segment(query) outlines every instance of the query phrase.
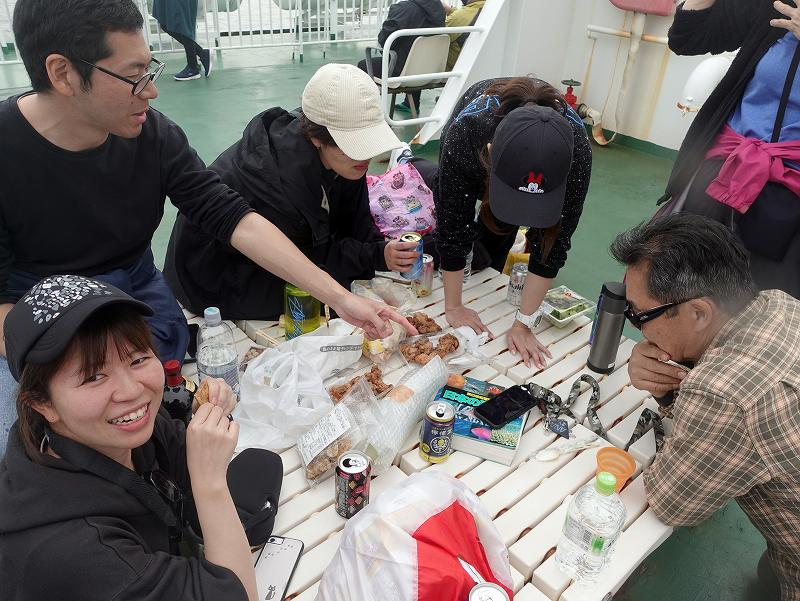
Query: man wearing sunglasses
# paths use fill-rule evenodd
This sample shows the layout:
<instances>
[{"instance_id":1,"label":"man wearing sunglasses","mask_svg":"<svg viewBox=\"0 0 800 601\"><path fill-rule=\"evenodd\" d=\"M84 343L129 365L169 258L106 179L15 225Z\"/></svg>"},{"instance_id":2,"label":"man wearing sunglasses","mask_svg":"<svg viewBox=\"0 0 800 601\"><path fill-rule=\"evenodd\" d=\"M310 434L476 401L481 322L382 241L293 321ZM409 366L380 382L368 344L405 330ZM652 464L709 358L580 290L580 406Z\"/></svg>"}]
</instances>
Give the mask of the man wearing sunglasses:
<instances>
[{"instance_id":1,"label":"man wearing sunglasses","mask_svg":"<svg viewBox=\"0 0 800 601\"><path fill-rule=\"evenodd\" d=\"M670 384L660 381L662 373L650 364L670 359L695 365L679 382L673 408L674 431L643 476L648 500L659 519L673 526L695 526L734 499L767 540L767 553L759 564L759 577L765 585L774 587L768 599L776 599L778 585L784 601L800 599L800 301L777 289L757 293L749 268L747 250L728 228L711 219L684 213L646 223L618 236L611 245L611 255L627 267L626 279L629 307L626 316L646 339L635 347L629 368L633 385L657 394Z\"/></svg>"},{"instance_id":2,"label":"man wearing sunglasses","mask_svg":"<svg viewBox=\"0 0 800 601\"><path fill-rule=\"evenodd\" d=\"M159 95L154 84L165 66L153 58L142 34L143 18L133 0L17 0L13 21L17 46L33 85L31 91L0 102L0 182L0 324L23 292L48 275L75 274L103 279L153 307L155 315L148 320L161 358L183 360L189 338L187 324L174 297L154 263L150 248L152 237L162 218L166 196L192 224L217 240L231 246L277 276L298 285L331 306L343 319L364 327L368 336L389 335L391 319L414 331L404 318L384 305L353 296L308 260L275 226L260 215L204 165L177 125L149 105ZM0 356L0 456L4 451L8 429L15 418L12 400L14 388L4 358ZM6 352L0 339L0 355Z\"/></svg>"}]
</instances>

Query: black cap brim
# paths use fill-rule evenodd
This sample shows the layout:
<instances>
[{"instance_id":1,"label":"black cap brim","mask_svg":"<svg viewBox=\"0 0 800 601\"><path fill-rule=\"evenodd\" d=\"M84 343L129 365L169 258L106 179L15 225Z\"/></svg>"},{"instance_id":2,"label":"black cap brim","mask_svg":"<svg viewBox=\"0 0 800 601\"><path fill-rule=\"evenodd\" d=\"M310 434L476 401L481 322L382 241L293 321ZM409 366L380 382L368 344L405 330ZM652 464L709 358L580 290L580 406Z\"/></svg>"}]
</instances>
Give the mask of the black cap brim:
<instances>
[{"instance_id":1,"label":"black cap brim","mask_svg":"<svg viewBox=\"0 0 800 601\"><path fill-rule=\"evenodd\" d=\"M558 188L546 192L540 193L525 192L507 185L498 177L492 174L489 181L490 205L491 211L498 220L513 225L537 228L547 228L558 223L561 218L566 192L567 177Z\"/></svg>"},{"instance_id":2,"label":"black cap brim","mask_svg":"<svg viewBox=\"0 0 800 601\"><path fill-rule=\"evenodd\" d=\"M71 308L65 313L57 318L53 323L40 337L27 341L27 348L18 348L13 338L7 340L7 344L14 350L8 354L8 366L13 377L18 381L26 363L39 364L46 364L55 360L64 352L83 323L93 314L101 308L115 304L125 304L134 308L144 317L153 316L153 311L149 305L135 299L110 296L98 296L93 298L89 298Z\"/></svg>"}]
</instances>

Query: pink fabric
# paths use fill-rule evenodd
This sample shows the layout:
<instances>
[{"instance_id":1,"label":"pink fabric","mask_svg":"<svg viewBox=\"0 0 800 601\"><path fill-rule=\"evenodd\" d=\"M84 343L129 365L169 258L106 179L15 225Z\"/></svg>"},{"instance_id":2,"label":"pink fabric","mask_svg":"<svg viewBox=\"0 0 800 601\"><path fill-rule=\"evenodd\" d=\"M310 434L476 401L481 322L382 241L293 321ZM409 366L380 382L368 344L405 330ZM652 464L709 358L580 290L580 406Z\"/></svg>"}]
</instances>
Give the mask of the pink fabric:
<instances>
[{"instance_id":1,"label":"pink fabric","mask_svg":"<svg viewBox=\"0 0 800 601\"><path fill-rule=\"evenodd\" d=\"M705 159L724 157L725 161L716 179L711 182L706 191L714 199L733 208L741 213L745 213L750 207L768 182L775 182L783 185L800 197L800 171L785 165L784 160L800 162L800 140L774 143L743 137L726 124L713 146L707 153Z\"/></svg>"}]
</instances>

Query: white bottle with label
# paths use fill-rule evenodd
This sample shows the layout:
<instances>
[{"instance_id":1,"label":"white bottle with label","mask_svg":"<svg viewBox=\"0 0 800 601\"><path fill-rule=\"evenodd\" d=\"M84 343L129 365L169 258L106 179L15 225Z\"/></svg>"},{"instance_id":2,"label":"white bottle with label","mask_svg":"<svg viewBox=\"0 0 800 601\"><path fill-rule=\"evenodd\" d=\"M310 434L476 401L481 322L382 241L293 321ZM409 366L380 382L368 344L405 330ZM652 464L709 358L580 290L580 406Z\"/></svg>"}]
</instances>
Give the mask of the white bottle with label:
<instances>
[{"instance_id":1,"label":"white bottle with label","mask_svg":"<svg viewBox=\"0 0 800 601\"><path fill-rule=\"evenodd\" d=\"M200 325L197 344L197 361L198 375L200 382L207 377L222 378L230 385L238 399L239 393L238 364L238 355L235 347L233 333L229 325L222 320L219 309L215 307L209 307L204 310L204 323Z\"/></svg>"},{"instance_id":2,"label":"white bottle with label","mask_svg":"<svg viewBox=\"0 0 800 601\"><path fill-rule=\"evenodd\" d=\"M606 564L623 527L626 514L625 507L615 490L616 477L608 472L601 472L597 477L582 487L573 498L569 506L562 533L555 555L555 562L560 569L576 581L591 582L595 580Z\"/></svg>"}]
</instances>

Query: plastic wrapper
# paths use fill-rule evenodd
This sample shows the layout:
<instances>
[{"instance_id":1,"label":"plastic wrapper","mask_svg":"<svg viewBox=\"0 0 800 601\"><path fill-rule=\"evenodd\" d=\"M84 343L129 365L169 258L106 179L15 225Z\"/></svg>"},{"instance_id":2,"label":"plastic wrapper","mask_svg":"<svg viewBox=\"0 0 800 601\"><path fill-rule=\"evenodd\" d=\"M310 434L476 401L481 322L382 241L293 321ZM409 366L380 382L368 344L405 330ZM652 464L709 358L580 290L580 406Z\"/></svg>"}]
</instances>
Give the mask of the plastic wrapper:
<instances>
[{"instance_id":1,"label":"plastic wrapper","mask_svg":"<svg viewBox=\"0 0 800 601\"><path fill-rule=\"evenodd\" d=\"M377 475L387 470L390 466L405 440L417 426L418 422L422 419L426 406L434 397L437 391L446 383L448 376L447 369L441 358L436 356L426 365L408 373L381 399L377 403L378 410L372 413L379 417L377 427L368 433L368 446L366 452L373 461L373 473Z\"/></svg>"},{"instance_id":2,"label":"plastic wrapper","mask_svg":"<svg viewBox=\"0 0 800 601\"><path fill-rule=\"evenodd\" d=\"M350 450L366 451L368 444L368 435L377 428L381 418L375 397L365 378L360 377L335 407L297 440L297 449L303 463L306 477L313 486L327 476L335 467L340 455Z\"/></svg>"},{"instance_id":3,"label":"plastic wrapper","mask_svg":"<svg viewBox=\"0 0 800 601\"><path fill-rule=\"evenodd\" d=\"M302 461L306 477L313 486L326 477L334 469L341 454L353 449L363 449L366 439L364 432L351 411L345 404L341 403L337 405L297 440L297 449Z\"/></svg>"},{"instance_id":4,"label":"plastic wrapper","mask_svg":"<svg viewBox=\"0 0 800 601\"><path fill-rule=\"evenodd\" d=\"M355 280L351 285L351 291L358 296L385 303L398 309L401 313L409 311L416 301L416 296L408 285L404 285L385 278L375 278L371 280ZM406 337L406 330L401 326L392 322L392 334L386 338L373 340L364 339L363 350L364 356L378 364L385 364L398 349L400 344Z\"/></svg>"},{"instance_id":5,"label":"plastic wrapper","mask_svg":"<svg viewBox=\"0 0 800 601\"><path fill-rule=\"evenodd\" d=\"M345 377L339 378L328 387L328 392L334 403L340 402L351 389L362 379L366 380L374 396L378 398L387 393L392 386L383 381L383 374L380 368L376 365L372 365L371 369L364 373L360 373L351 378Z\"/></svg>"},{"instance_id":6,"label":"plastic wrapper","mask_svg":"<svg viewBox=\"0 0 800 601\"><path fill-rule=\"evenodd\" d=\"M485 363L488 359L480 351L480 346L485 343L488 338L488 334L477 335L469 326L460 328L431 336L419 336L408 339L400 345L400 352L410 365L425 365L437 355L444 361L449 373L460 373Z\"/></svg>"}]
</instances>

